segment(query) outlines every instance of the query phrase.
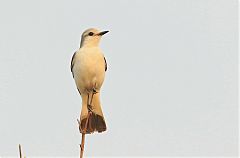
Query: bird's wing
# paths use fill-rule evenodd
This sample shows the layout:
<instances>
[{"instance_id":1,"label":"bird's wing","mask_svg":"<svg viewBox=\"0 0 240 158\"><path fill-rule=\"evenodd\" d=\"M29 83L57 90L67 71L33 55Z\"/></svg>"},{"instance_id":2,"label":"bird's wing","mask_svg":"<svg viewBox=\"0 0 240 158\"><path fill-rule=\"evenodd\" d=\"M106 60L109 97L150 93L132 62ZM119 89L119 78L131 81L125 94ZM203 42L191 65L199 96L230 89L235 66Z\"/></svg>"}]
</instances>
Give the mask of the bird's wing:
<instances>
[{"instance_id":1,"label":"bird's wing","mask_svg":"<svg viewBox=\"0 0 240 158\"><path fill-rule=\"evenodd\" d=\"M71 68L70 66L73 77L74 79L73 68L75 62L75 58L76 52L75 52L72 57L71 62Z\"/></svg>"},{"instance_id":2,"label":"bird's wing","mask_svg":"<svg viewBox=\"0 0 240 158\"><path fill-rule=\"evenodd\" d=\"M104 56L105 66L105 71L107 71L107 62L105 57Z\"/></svg>"}]
</instances>

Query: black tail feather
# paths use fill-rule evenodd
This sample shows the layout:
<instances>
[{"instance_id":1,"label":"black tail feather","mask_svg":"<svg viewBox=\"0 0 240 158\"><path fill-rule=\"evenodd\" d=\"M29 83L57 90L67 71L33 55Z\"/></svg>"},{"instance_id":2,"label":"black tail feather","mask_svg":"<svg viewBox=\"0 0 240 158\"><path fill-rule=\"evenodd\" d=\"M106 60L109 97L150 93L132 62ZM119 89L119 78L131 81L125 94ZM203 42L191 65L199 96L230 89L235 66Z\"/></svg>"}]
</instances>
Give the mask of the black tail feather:
<instances>
[{"instance_id":1,"label":"black tail feather","mask_svg":"<svg viewBox=\"0 0 240 158\"><path fill-rule=\"evenodd\" d=\"M88 122L87 121L87 125L86 127L86 122L87 118L84 118L81 122L80 128L82 128L79 130L83 133L84 131L86 134L90 134L96 131L100 133L106 131L106 125L105 121L103 117L97 114L91 112L89 115ZM86 129L84 128L87 127Z\"/></svg>"}]
</instances>

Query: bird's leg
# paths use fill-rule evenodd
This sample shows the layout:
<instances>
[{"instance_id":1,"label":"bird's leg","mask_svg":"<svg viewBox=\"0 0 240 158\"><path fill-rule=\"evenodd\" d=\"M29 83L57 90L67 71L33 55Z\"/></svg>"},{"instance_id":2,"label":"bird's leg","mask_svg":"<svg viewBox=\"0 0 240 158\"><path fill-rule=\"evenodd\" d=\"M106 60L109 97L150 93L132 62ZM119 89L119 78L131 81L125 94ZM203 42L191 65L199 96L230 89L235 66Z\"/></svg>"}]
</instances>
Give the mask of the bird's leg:
<instances>
[{"instance_id":1,"label":"bird's leg","mask_svg":"<svg viewBox=\"0 0 240 158\"><path fill-rule=\"evenodd\" d=\"M92 102L94 94L98 93L94 87L92 90L91 99L90 96L91 91L89 92L88 90L87 95L87 105L88 113L87 118L85 124L85 128L82 130L80 130L80 132L85 134L87 131L87 126L89 118L92 114L93 112L92 106ZM80 123L79 121L79 126L81 127ZM82 128L78 128L80 129Z\"/></svg>"},{"instance_id":2,"label":"bird's leg","mask_svg":"<svg viewBox=\"0 0 240 158\"><path fill-rule=\"evenodd\" d=\"M87 104L88 112L92 112L92 102L93 96L92 94L91 99L89 94L88 92L88 99Z\"/></svg>"},{"instance_id":3,"label":"bird's leg","mask_svg":"<svg viewBox=\"0 0 240 158\"><path fill-rule=\"evenodd\" d=\"M90 111L92 111L92 102L94 94L98 93L96 89L94 88L93 87L92 92L91 99L89 105L89 107L91 107Z\"/></svg>"}]
</instances>

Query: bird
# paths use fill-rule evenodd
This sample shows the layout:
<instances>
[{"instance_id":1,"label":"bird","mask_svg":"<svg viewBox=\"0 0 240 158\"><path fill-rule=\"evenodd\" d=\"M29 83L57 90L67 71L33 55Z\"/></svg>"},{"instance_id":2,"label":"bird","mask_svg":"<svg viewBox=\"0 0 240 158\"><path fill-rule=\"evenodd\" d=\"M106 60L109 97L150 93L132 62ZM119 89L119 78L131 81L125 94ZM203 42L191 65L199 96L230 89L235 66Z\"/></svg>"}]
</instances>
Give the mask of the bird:
<instances>
[{"instance_id":1,"label":"bird","mask_svg":"<svg viewBox=\"0 0 240 158\"><path fill-rule=\"evenodd\" d=\"M105 77L105 73L107 70L107 62L105 57L102 51L99 46L102 36L110 31L100 31L95 28L90 28L82 33L80 47L77 51L73 54L71 62L71 69L72 75L75 81L76 86L80 95L82 99L82 107L80 116L79 127L80 132L84 133L89 134L96 132L100 133L106 131L107 128L103 113L101 104L100 99L100 91ZM89 116L89 112L91 113Z\"/></svg>"}]
</instances>

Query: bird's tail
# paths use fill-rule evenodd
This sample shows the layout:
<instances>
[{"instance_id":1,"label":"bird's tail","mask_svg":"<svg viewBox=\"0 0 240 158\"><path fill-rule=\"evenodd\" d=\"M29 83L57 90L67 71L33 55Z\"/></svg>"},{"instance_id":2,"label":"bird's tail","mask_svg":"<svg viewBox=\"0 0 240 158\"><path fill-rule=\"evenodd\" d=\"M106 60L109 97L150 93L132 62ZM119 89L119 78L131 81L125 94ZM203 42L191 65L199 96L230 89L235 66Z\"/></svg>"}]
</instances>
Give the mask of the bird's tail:
<instances>
[{"instance_id":1,"label":"bird's tail","mask_svg":"<svg viewBox=\"0 0 240 158\"><path fill-rule=\"evenodd\" d=\"M87 102L88 95L86 94L82 94L82 109L80 119L80 131L89 134L95 132L95 131L100 132L106 131L106 125L105 121L101 107L100 100L100 96L99 92L95 94L94 93L92 100L91 108L91 112L88 111ZM90 99L92 95L90 93L89 97ZM87 125L86 123L87 121Z\"/></svg>"}]
</instances>

